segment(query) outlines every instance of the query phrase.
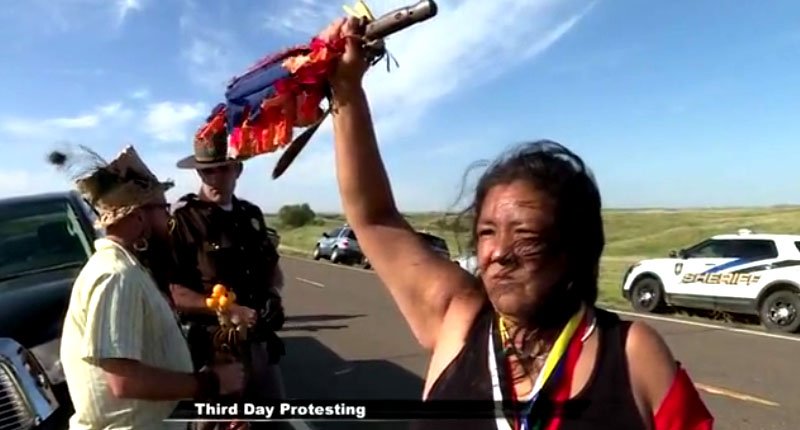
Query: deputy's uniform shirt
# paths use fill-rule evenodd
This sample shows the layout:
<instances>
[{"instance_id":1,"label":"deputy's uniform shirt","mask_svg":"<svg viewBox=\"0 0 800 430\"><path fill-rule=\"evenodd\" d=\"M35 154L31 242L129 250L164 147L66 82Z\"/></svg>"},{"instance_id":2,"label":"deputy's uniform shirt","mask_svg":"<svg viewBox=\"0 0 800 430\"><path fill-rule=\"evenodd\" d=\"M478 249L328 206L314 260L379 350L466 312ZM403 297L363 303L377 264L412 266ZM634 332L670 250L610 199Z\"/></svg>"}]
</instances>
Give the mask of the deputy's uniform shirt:
<instances>
[{"instance_id":1,"label":"deputy's uniform shirt","mask_svg":"<svg viewBox=\"0 0 800 430\"><path fill-rule=\"evenodd\" d=\"M62 333L60 356L75 412L70 421L70 429L184 429L185 423L164 423L177 404L177 401L152 401L116 398L111 391L104 372L97 364L100 359L116 358L134 360L153 367L180 372L192 372L193 368L189 348L179 326L176 315L148 272L131 253L111 240L103 238L95 242L96 251L84 267L74 283Z\"/></svg>"},{"instance_id":2,"label":"deputy's uniform shirt","mask_svg":"<svg viewBox=\"0 0 800 430\"><path fill-rule=\"evenodd\" d=\"M234 198L229 208L223 208L214 203L203 201L192 193L180 198L174 209L171 233L175 263L171 282L208 296L216 284L221 284L235 293L237 303L251 308L264 315L267 310L279 305L279 297L272 287L279 259L277 251L269 239L262 211L256 206L244 200ZM217 317L185 314L182 320L210 326L217 324Z\"/></svg>"}]
</instances>

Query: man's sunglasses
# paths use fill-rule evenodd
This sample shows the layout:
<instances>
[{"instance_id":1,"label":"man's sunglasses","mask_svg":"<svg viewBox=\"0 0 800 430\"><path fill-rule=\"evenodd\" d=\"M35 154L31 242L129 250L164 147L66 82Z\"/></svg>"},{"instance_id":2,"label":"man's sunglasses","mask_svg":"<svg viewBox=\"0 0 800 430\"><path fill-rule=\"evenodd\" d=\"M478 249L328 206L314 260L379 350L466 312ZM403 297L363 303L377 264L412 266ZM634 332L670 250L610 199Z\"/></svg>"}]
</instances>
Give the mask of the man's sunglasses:
<instances>
[{"instance_id":1,"label":"man's sunglasses","mask_svg":"<svg viewBox=\"0 0 800 430\"><path fill-rule=\"evenodd\" d=\"M171 213L171 204L169 203L147 203L149 204L142 205L141 208L145 210L151 210L149 209L159 210L163 210L167 212L167 213Z\"/></svg>"}]
</instances>

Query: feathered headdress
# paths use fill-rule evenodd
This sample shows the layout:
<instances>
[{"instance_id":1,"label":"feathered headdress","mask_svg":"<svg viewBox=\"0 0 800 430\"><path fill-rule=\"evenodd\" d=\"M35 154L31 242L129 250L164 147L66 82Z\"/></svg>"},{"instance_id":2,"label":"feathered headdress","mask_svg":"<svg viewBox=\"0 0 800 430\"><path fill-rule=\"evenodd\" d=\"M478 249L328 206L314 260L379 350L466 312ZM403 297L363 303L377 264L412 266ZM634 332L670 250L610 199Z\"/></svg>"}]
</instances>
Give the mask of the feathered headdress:
<instances>
[{"instance_id":1,"label":"feathered headdress","mask_svg":"<svg viewBox=\"0 0 800 430\"><path fill-rule=\"evenodd\" d=\"M56 167L74 181L79 192L99 214L98 224L104 228L129 214L137 208L147 204L165 202L164 193L174 186L171 181L161 182L149 169L132 146L127 146L112 162L107 162L98 154L85 146L80 145L64 150L53 151L48 156L48 162Z\"/></svg>"}]
</instances>

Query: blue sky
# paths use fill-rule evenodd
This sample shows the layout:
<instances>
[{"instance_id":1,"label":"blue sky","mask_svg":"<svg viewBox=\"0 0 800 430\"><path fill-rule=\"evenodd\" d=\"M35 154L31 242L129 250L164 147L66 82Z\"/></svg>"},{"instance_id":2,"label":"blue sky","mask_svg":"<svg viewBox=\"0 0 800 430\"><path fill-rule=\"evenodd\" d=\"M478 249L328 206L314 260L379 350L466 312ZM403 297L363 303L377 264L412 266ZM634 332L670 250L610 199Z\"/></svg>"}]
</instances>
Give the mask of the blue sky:
<instances>
[{"instance_id":1,"label":"blue sky","mask_svg":"<svg viewBox=\"0 0 800 430\"><path fill-rule=\"evenodd\" d=\"M463 172L472 161L497 155L515 142L544 138L560 141L580 154L595 172L607 207L741 206L799 203L800 73L800 3L793 0L759 2L677 0L657 3L634 0L439 0L440 16L388 41L401 66L387 73L382 65L370 71L365 83L374 109L379 138L401 209L409 211L451 208L456 198ZM45 153L63 141L86 144L110 159L127 144L133 144L158 175L179 182L170 198L198 189L195 172L175 170L174 162L191 152L191 135L223 95L225 82L265 54L287 45L304 42L342 12L341 3L324 0L30 0L6 4L0 11L0 80L0 137L6 155L0 158L0 196L64 189L71 185L44 162ZM318 211L340 210L334 175L330 123L326 125L287 173L275 182L269 176L277 154L248 162L238 194L272 211L284 204L307 202ZM403 0L367 1L377 14L403 4Z\"/></svg>"}]
</instances>

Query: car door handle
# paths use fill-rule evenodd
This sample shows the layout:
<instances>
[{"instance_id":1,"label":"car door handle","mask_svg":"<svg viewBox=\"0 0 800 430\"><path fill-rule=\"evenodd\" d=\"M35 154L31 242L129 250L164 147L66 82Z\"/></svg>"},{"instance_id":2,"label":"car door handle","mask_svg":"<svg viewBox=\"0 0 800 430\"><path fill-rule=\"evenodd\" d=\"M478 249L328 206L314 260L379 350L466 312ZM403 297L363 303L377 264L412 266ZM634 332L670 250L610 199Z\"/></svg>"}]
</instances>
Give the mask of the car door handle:
<instances>
[{"instance_id":1,"label":"car door handle","mask_svg":"<svg viewBox=\"0 0 800 430\"><path fill-rule=\"evenodd\" d=\"M711 267L717 265L713 263L706 263L705 266L707 267Z\"/></svg>"}]
</instances>

